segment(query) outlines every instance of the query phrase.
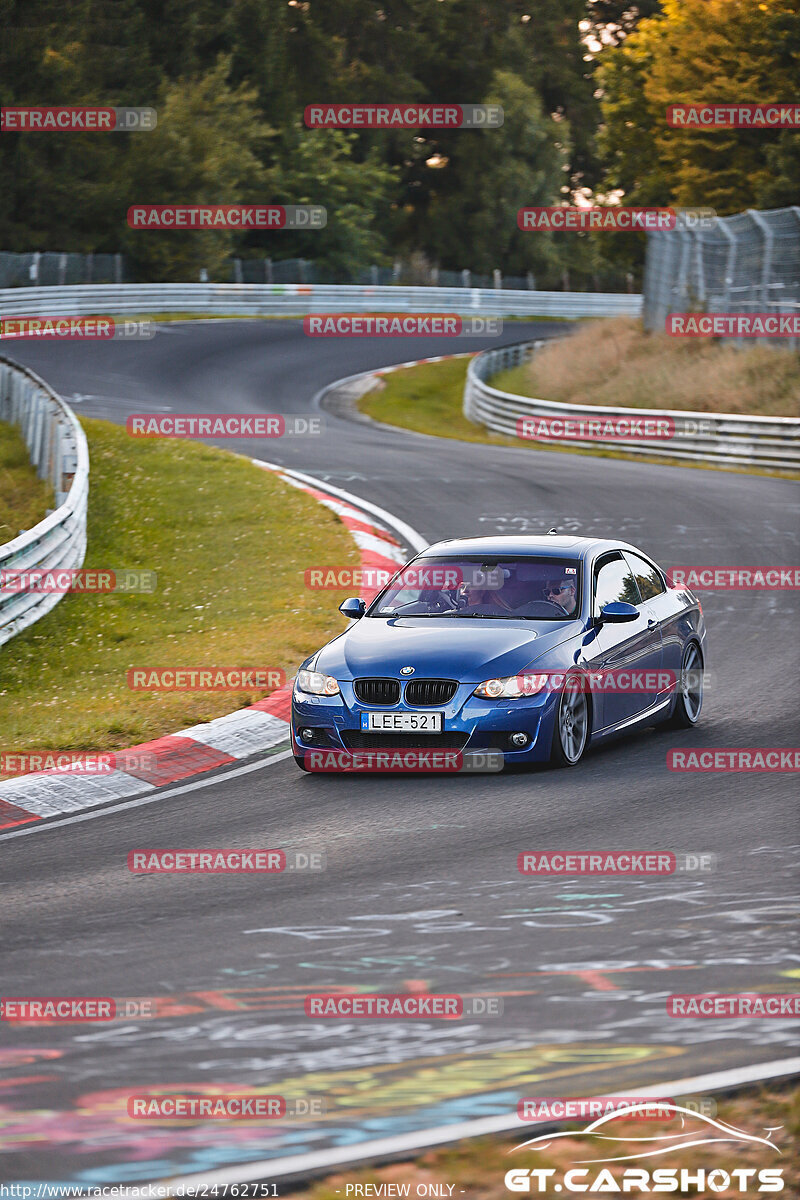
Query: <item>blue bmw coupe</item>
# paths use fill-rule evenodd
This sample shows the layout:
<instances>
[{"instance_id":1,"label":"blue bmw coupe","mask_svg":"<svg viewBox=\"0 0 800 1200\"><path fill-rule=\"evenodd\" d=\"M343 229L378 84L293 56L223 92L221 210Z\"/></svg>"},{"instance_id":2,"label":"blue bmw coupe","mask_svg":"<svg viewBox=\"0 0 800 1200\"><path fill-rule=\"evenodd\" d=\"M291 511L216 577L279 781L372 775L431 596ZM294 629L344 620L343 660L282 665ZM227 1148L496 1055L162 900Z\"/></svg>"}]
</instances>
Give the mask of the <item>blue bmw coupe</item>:
<instances>
[{"instance_id":1,"label":"blue bmw coupe","mask_svg":"<svg viewBox=\"0 0 800 1200\"><path fill-rule=\"evenodd\" d=\"M560 767L577 765L589 746L634 727L667 722L678 727L694 726L701 712L706 635L701 604L685 587L673 587L664 572L642 552L624 542L552 534L540 537L478 537L435 543L409 562L369 604L353 597L340 605L351 626L304 662L295 680L292 703L292 749L300 767L312 750L358 751L380 748L502 750L505 765L549 762Z\"/></svg>"}]
</instances>

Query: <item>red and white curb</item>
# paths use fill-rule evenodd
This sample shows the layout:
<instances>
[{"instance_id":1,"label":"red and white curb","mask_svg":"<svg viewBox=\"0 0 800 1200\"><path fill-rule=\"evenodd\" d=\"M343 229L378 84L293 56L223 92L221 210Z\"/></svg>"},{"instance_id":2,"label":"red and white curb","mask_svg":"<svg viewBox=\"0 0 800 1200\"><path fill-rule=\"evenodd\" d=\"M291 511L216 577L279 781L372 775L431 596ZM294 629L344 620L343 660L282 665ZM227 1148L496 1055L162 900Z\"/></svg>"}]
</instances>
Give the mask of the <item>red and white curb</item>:
<instances>
[{"instance_id":1,"label":"red and white curb","mask_svg":"<svg viewBox=\"0 0 800 1200\"><path fill-rule=\"evenodd\" d=\"M292 681L252 706L116 753L116 761L128 759L124 767L96 775L39 772L0 782L0 831L72 814L117 800L126 800L275 749L288 742ZM253 459L254 464L279 476L284 482L305 492L333 511L347 528L358 547L361 567L382 568L393 574L409 557L395 533L416 552L428 544L415 530L376 505L296 471Z\"/></svg>"}]
</instances>

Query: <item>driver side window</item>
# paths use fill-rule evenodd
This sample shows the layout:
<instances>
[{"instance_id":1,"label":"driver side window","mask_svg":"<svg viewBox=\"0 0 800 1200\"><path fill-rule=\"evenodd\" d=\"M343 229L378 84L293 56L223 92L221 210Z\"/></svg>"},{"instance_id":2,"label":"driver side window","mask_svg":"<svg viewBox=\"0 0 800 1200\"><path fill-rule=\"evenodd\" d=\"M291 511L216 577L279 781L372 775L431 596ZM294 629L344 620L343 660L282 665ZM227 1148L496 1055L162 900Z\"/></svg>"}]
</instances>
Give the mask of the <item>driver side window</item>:
<instances>
[{"instance_id":1,"label":"driver side window","mask_svg":"<svg viewBox=\"0 0 800 1200\"><path fill-rule=\"evenodd\" d=\"M619 556L611 560L606 560L595 570L594 587L593 616L598 616L605 605L619 601L626 602L637 606L642 602L636 581L628 564Z\"/></svg>"}]
</instances>

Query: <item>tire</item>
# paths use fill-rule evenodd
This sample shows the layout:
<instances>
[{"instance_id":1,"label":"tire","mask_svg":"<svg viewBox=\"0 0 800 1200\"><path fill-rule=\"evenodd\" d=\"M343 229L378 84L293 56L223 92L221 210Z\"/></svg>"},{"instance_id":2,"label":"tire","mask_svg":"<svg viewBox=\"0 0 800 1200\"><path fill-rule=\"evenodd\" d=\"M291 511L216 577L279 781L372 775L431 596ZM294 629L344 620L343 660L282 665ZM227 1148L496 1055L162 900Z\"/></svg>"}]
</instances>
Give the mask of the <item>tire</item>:
<instances>
[{"instance_id":1,"label":"tire","mask_svg":"<svg viewBox=\"0 0 800 1200\"><path fill-rule=\"evenodd\" d=\"M303 756L293 755L294 759L299 769L307 773L309 769L304 765Z\"/></svg>"},{"instance_id":2,"label":"tire","mask_svg":"<svg viewBox=\"0 0 800 1200\"><path fill-rule=\"evenodd\" d=\"M589 744L591 723L590 708L586 693L582 687L570 689L569 680L580 677L570 676L558 699L553 730L550 760L551 765L556 768L575 767L581 760Z\"/></svg>"},{"instance_id":3,"label":"tire","mask_svg":"<svg viewBox=\"0 0 800 1200\"><path fill-rule=\"evenodd\" d=\"M673 712L665 723L666 728L683 729L693 727L699 719L703 698L703 659L699 646L693 640L685 646L682 659L680 680Z\"/></svg>"}]
</instances>

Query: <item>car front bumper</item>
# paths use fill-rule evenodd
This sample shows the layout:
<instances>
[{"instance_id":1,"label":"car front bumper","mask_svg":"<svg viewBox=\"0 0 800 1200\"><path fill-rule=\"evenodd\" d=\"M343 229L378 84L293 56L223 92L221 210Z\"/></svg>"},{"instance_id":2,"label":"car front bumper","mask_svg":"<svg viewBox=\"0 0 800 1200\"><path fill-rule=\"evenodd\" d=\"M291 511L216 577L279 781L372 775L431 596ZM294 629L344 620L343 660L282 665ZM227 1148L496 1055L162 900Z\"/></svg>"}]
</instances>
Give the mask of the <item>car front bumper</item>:
<instances>
[{"instance_id":1,"label":"car front bumper","mask_svg":"<svg viewBox=\"0 0 800 1200\"><path fill-rule=\"evenodd\" d=\"M309 751L323 749L342 751L370 748L452 748L468 751L502 750L508 764L546 761L550 755L553 724L558 697L552 691L516 700L485 700L473 695L476 683L460 684L450 703L422 708L406 705L403 701L391 706L366 705L356 698L352 682L340 681L341 695L318 696L294 690L292 702L292 740L294 753L299 757ZM361 728L361 714L369 711L394 712L443 712L443 735L383 734L363 735ZM509 740L511 733L525 733L529 740L523 748L514 747ZM314 730L313 738L301 736L303 730Z\"/></svg>"}]
</instances>

